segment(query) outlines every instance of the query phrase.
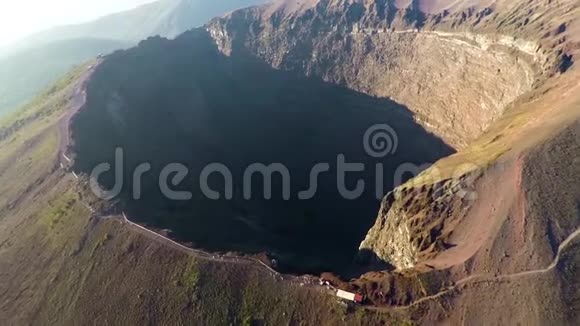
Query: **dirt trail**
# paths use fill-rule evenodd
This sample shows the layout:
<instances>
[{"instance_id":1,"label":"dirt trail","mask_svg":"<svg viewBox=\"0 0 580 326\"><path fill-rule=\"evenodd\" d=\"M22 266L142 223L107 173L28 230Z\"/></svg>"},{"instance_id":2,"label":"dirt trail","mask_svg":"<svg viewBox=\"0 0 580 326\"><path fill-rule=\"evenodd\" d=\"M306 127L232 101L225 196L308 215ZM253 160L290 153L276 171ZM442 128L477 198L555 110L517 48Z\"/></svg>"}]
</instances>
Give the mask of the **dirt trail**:
<instances>
[{"instance_id":1,"label":"dirt trail","mask_svg":"<svg viewBox=\"0 0 580 326\"><path fill-rule=\"evenodd\" d=\"M580 228L579 228L565 239L559 246L558 251L552 263L548 267L541 269L526 271L510 274L494 276L478 274L467 277L456 282L453 286L449 287L445 290L433 295L422 298L407 306L389 307L365 307L366 310L388 312L388 311L409 309L431 300L437 299L455 291L459 291L466 286L479 283L508 281L528 276L544 274L552 271L557 266L564 251L576 238L580 237Z\"/></svg>"},{"instance_id":2,"label":"dirt trail","mask_svg":"<svg viewBox=\"0 0 580 326\"><path fill-rule=\"evenodd\" d=\"M103 216L98 218L103 219L115 220L130 227L137 232L151 240L156 241L180 251L197 259L218 263L235 264L246 264L255 265L260 267L266 269L273 278L279 281L291 282L301 286L315 288L322 291L327 291L327 287L321 286L316 282L317 278L306 275L302 276L284 275L278 272L259 259L250 257L214 254L199 250L194 249L183 245L175 241L129 220L124 212L121 216ZM89 207L90 211L95 211Z\"/></svg>"}]
</instances>

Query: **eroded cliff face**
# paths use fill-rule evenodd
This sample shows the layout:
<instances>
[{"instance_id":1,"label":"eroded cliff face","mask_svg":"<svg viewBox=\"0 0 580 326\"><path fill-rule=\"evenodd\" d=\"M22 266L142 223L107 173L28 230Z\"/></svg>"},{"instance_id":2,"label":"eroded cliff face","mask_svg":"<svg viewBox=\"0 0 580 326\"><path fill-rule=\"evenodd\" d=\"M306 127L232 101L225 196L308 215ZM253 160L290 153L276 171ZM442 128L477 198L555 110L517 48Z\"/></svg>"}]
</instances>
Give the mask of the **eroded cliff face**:
<instances>
[{"instance_id":1,"label":"eroded cliff face","mask_svg":"<svg viewBox=\"0 0 580 326\"><path fill-rule=\"evenodd\" d=\"M392 99L408 107L415 115L415 119L428 130L443 138L447 143L459 149L463 148L478 136L503 113L507 106L530 89L536 81L545 58L538 43L499 34L480 34L461 31L448 32L421 28L428 23L435 24L436 19L413 8L399 9L389 2L373 1L320 1L317 5L297 13L284 8L261 7L238 12L229 17L211 22L207 28L223 52L249 51L278 69L300 72L374 96Z\"/></svg>"}]
</instances>

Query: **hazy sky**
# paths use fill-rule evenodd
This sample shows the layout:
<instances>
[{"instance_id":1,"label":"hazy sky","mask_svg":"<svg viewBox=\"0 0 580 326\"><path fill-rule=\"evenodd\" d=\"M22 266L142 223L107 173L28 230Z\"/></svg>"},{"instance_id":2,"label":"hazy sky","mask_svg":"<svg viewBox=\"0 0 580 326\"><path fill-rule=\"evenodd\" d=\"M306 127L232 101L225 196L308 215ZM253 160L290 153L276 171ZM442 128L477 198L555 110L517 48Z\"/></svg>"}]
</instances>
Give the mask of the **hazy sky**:
<instances>
[{"instance_id":1,"label":"hazy sky","mask_svg":"<svg viewBox=\"0 0 580 326\"><path fill-rule=\"evenodd\" d=\"M24 36L53 26L67 24L85 22L102 16L111 13L132 8L145 3L153 2L155 0L0 0L0 45L14 41Z\"/></svg>"}]
</instances>

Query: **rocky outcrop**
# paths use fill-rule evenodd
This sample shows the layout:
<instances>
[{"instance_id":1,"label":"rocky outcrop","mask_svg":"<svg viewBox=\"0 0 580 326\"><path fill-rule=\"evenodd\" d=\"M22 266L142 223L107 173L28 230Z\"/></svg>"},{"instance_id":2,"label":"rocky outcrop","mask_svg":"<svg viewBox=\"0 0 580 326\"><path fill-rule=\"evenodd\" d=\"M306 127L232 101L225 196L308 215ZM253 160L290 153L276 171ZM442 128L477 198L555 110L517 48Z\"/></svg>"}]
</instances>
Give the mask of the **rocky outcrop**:
<instances>
[{"instance_id":1,"label":"rocky outcrop","mask_svg":"<svg viewBox=\"0 0 580 326\"><path fill-rule=\"evenodd\" d=\"M373 256L394 266L400 270L412 269L420 261L430 258L450 245L447 241L448 236L452 233L454 226L459 223L468 211L472 203L472 189L474 182L477 178L477 173L472 172L456 180L450 179L431 184L415 185L411 182L394 190L386 196L382 203L380 212L376 222L360 246L361 258L365 259L366 252L374 252Z\"/></svg>"}]
</instances>

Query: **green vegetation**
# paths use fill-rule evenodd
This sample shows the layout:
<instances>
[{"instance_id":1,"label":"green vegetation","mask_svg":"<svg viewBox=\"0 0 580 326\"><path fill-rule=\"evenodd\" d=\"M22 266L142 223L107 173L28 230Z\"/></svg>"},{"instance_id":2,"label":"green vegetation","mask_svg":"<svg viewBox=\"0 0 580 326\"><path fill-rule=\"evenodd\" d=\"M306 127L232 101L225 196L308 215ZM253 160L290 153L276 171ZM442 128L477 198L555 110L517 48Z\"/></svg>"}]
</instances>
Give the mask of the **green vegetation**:
<instances>
[{"instance_id":1,"label":"green vegetation","mask_svg":"<svg viewBox=\"0 0 580 326\"><path fill-rule=\"evenodd\" d=\"M245 326L253 326L254 324L253 318L249 316L245 318L244 318L242 322L242 325Z\"/></svg>"},{"instance_id":2,"label":"green vegetation","mask_svg":"<svg viewBox=\"0 0 580 326\"><path fill-rule=\"evenodd\" d=\"M187 290L192 291L194 291L198 285L198 284L200 277L198 268L195 260L191 260L186 266L184 271L183 272L183 283Z\"/></svg>"},{"instance_id":3,"label":"green vegetation","mask_svg":"<svg viewBox=\"0 0 580 326\"><path fill-rule=\"evenodd\" d=\"M75 193L75 191L71 190L52 200L49 200L47 206L46 211L41 213L43 216L41 220L44 223L51 229L54 229L57 225L65 222L67 217L70 215L75 204L77 204L78 198L78 194Z\"/></svg>"},{"instance_id":4,"label":"green vegetation","mask_svg":"<svg viewBox=\"0 0 580 326\"><path fill-rule=\"evenodd\" d=\"M69 94L81 75L86 70L86 66L82 66L75 69L62 78L53 86L21 110L10 115L0 120L0 177L2 181L0 185L0 220L14 204L18 202L18 198L28 193L46 178L47 173L56 166L56 152L59 145L59 131L55 124L64 114Z\"/></svg>"}]
</instances>

